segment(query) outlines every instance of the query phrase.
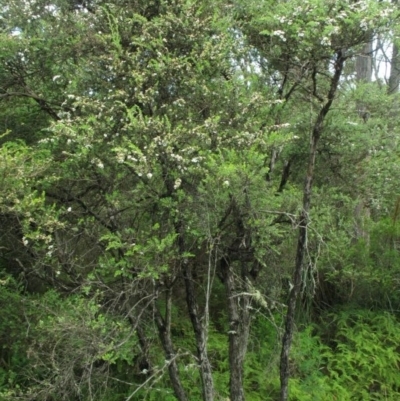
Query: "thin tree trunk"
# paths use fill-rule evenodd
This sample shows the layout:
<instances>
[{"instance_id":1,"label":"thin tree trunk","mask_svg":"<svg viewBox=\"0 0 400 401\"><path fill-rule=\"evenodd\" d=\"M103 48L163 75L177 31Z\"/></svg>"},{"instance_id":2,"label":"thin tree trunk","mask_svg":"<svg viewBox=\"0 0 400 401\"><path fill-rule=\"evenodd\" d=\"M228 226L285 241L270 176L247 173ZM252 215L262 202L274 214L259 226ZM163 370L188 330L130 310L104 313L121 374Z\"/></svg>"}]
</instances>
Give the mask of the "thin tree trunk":
<instances>
[{"instance_id":1,"label":"thin tree trunk","mask_svg":"<svg viewBox=\"0 0 400 401\"><path fill-rule=\"evenodd\" d=\"M199 310L192 273L192 267L189 261L184 261L184 266L183 270L186 292L186 300L191 321L195 336L197 352L200 368L200 375L202 384L203 400L206 401L214 401L214 387L211 364L208 357L207 344L208 328L202 322L203 319L199 316Z\"/></svg>"},{"instance_id":2,"label":"thin tree trunk","mask_svg":"<svg viewBox=\"0 0 400 401\"><path fill-rule=\"evenodd\" d=\"M229 343L230 387L230 401L245 401L245 396L243 387L244 361L247 350L250 324L250 317L249 308L250 300L247 295L240 295L235 287L235 277L231 266L225 259L221 259L221 268L224 279L228 301L229 335ZM246 285L247 281L247 271L245 262L242 262L242 279L246 288L242 288L243 292L248 293L249 290Z\"/></svg>"},{"instance_id":3,"label":"thin tree trunk","mask_svg":"<svg viewBox=\"0 0 400 401\"><path fill-rule=\"evenodd\" d=\"M361 54L356 57L355 69L357 82L370 83L372 79L372 52L373 48L372 43L372 36L369 42L365 43ZM358 113L360 118L367 122L370 116L370 113L365 103L361 101L357 102Z\"/></svg>"},{"instance_id":4,"label":"thin tree trunk","mask_svg":"<svg viewBox=\"0 0 400 401\"><path fill-rule=\"evenodd\" d=\"M372 78L372 50L373 52L372 37L371 40L367 42L364 46L361 54L356 57L356 67L355 65L356 73L356 77L357 81L371 82Z\"/></svg>"},{"instance_id":5,"label":"thin tree trunk","mask_svg":"<svg viewBox=\"0 0 400 401\"><path fill-rule=\"evenodd\" d=\"M399 49L395 42L393 42L392 54L391 61L391 69L390 73L388 90L388 94L392 94L397 93L399 89L400 77L400 68ZM393 0L392 2L397 5L398 4L398 0Z\"/></svg>"},{"instance_id":6,"label":"thin tree trunk","mask_svg":"<svg viewBox=\"0 0 400 401\"><path fill-rule=\"evenodd\" d=\"M151 375L153 370L149 356L150 346L149 342L148 342L144 332L142 328L138 325L136 331L142 353L140 358L139 365L141 372L147 375Z\"/></svg>"},{"instance_id":7,"label":"thin tree trunk","mask_svg":"<svg viewBox=\"0 0 400 401\"><path fill-rule=\"evenodd\" d=\"M182 259L183 274L186 292L186 301L190 318L195 336L198 360L200 368L200 375L202 386L203 401L213 401L215 395L211 364L208 357L207 345L208 335L208 319L204 319L205 316L201 316L197 299L193 276L192 273L192 263L186 258ZM183 255L186 250L183 233L180 224L177 224L176 229L178 236L178 244L180 255Z\"/></svg>"},{"instance_id":8,"label":"thin tree trunk","mask_svg":"<svg viewBox=\"0 0 400 401\"><path fill-rule=\"evenodd\" d=\"M188 401L185 391L181 382L178 367L176 361L176 354L173 345L171 335L171 314L172 292L170 288L167 291L166 298L165 317L164 319L156 306L155 309L155 320L158 330L160 339L166 355L166 359L169 361L168 370L170 379L175 395L179 401Z\"/></svg>"},{"instance_id":9,"label":"thin tree trunk","mask_svg":"<svg viewBox=\"0 0 400 401\"><path fill-rule=\"evenodd\" d=\"M221 271L226 290L228 306L229 332L229 352L230 380L229 384L230 390L230 401L244 401L245 397L243 385L244 377L244 362L247 350L250 325L250 304L251 300L249 295L250 291L250 273L248 267L248 263L253 260L253 252L251 246L251 237L247 235L241 212L233 196L231 200L233 216L235 217L236 233L236 238L230 247L226 258L222 258L220 262ZM240 275L239 281L232 264L233 259L237 262ZM247 207L250 208L250 202L245 190Z\"/></svg>"},{"instance_id":10,"label":"thin tree trunk","mask_svg":"<svg viewBox=\"0 0 400 401\"><path fill-rule=\"evenodd\" d=\"M278 158L280 151L279 149L275 148L274 148L271 153L271 156L269 165L269 169L266 175L266 179L267 181L271 181L272 179L272 175L274 171L275 167L275 164Z\"/></svg>"},{"instance_id":11,"label":"thin tree trunk","mask_svg":"<svg viewBox=\"0 0 400 401\"><path fill-rule=\"evenodd\" d=\"M303 262L307 244L307 232L309 221L309 215L311 199L311 194L317 147L323 128L325 118L332 104L339 82L340 77L342 73L345 60L341 50L336 54L335 71L331 79L330 88L328 93L326 102L319 112L311 135L310 144L310 149L307 172L303 194L303 204L302 211L299 217L299 231L293 279L293 286L290 291L289 296L288 307L285 322L285 329L282 342L282 346L280 362L280 372L281 388L280 401L286 401L288 398L288 386L290 374L289 355L293 337L297 299L302 286Z\"/></svg>"},{"instance_id":12,"label":"thin tree trunk","mask_svg":"<svg viewBox=\"0 0 400 401\"><path fill-rule=\"evenodd\" d=\"M393 46L391 62L391 70L390 74L389 81L388 93L391 94L397 93L399 89L400 77L400 69L399 50L398 46L394 43Z\"/></svg>"},{"instance_id":13,"label":"thin tree trunk","mask_svg":"<svg viewBox=\"0 0 400 401\"><path fill-rule=\"evenodd\" d=\"M207 345L208 335L208 319L202 319L205 317L200 315L192 272L192 266L188 259L184 255L187 250L184 238L184 231L181 220L175 224L175 231L177 235L177 241L179 253L181 257L181 266L184 279L186 294L186 301L190 318L195 336L197 355L200 368L200 374L203 398L204 401L213 401L215 395L211 364L208 357ZM168 192L172 196L174 189L174 185L173 180L169 179L168 172L164 164L163 166L163 174Z\"/></svg>"},{"instance_id":14,"label":"thin tree trunk","mask_svg":"<svg viewBox=\"0 0 400 401\"><path fill-rule=\"evenodd\" d=\"M200 374L203 398L204 401L213 401L215 393L211 365L208 356L207 346L208 334L207 319L203 320L204 316L200 316L199 308L197 300L193 276L192 275L192 266L188 259L184 255L187 250L185 245L183 224L179 220L175 225L175 232L177 236L177 242L180 258L181 256L181 266L185 285L187 306L195 337L198 361L200 368ZM174 183L169 177L167 168L163 164L163 174L168 193L171 197L174 192Z\"/></svg>"}]
</instances>

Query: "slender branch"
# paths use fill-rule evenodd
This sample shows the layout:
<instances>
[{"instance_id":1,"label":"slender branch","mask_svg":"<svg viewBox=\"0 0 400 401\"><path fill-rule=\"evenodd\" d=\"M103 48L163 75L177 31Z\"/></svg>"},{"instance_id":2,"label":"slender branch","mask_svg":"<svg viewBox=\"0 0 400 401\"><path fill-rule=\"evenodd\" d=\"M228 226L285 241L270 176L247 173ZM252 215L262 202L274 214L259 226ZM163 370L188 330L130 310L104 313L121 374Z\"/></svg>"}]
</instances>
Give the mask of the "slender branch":
<instances>
[{"instance_id":1,"label":"slender branch","mask_svg":"<svg viewBox=\"0 0 400 401\"><path fill-rule=\"evenodd\" d=\"M167 368L173 363L177 363L175 361L178 357L188 355L188 353L181 353L183 354L176 353L170 360L166 361L163 367L157 370L143 383L139 386L131 393L129 397L127 397L125 401L130 401L135 394L144 387L157 375L162 372ZM129 384L131 383L126 383Z\"/></svg>"},{"instance_id":2,"label":"slender branch","mask_svg":"<svg viewBox=\"0 0 400 401\"><path fill-rule=\"evenodd\" d=\"M303 194L303 207L299 217L299 231L293 279L293 285L290 291L289 296L288 308L285 321L285 329L282 344L280 363L280 370L281 390L280 401L287 401L288 397L288 386L290 373L289 358L289 354L292 342L295 321L295 312L297 304L297 299L303 283L303 261L307 245L307 233L309 222L309 214L311 199L311 194L314 172L317 147L323 128L324 119L329 111L335 96L346 58L341 50L336 53L335 71L331 79L330 88L328 93L326 102L320 111L315 122L310 141L310 150L305 183Z\"/></svg>"},{"instance_id":3,"label":"slender branch","mask_svg":"<svg viewBox=\"0 0 400 401\"><path fill-rule=\"evenodd\" d=\"M56 112L50 105L51 103L32 92L30 90L29 93L23 92L8 92L1 94L0 95L0 99L2 99L10 97L25 97L33 99L38 104L40 108L52 117L52 118L57 121L61 119L60 118Z\"/></svg>"}]
</instances>

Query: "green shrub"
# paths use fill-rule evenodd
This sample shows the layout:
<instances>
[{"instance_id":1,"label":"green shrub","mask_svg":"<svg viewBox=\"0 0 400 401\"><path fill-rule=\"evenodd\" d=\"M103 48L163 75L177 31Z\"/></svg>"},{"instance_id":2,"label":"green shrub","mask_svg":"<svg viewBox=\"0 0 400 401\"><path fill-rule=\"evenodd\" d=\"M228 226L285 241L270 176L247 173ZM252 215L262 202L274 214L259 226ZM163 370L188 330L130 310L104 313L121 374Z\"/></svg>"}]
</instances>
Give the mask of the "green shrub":
<instances>
[{"instance_id":1,"label":"green shrub","mask_svg":"<svg viewBox=\"0 0 400 401\"><path fill-rule=\"evenodd\" d=\"M399 347L400 341L400 324L393 315L385 312L374 312L367 310L347 310L334 314L325 315L324 323L317 328L319 335L313 334L317 331L311 326L298 334L294 344L292 356L293 368L290 386L290 399L294 401L321 400L331 401L338 400L342 401L349 400L359 401L370 400L400 400L400 378L398 372L400 361ZM324 344L323 337L328 344Z\"/></svg>"}]
</instances>

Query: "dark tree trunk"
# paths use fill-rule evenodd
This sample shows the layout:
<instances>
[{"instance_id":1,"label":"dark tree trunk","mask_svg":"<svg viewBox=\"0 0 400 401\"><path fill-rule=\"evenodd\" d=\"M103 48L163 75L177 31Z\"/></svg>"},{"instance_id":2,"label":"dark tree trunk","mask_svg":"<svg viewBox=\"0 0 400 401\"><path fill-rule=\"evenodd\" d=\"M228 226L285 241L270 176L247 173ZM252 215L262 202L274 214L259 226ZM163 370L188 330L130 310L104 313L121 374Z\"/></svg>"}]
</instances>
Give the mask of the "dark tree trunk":
<instances>
[{"instance_id":1,"label":"dark tree trunk","mask_svg":"<svg viewBox=\"0 0 400 401\"><path fill-rule=\"evenodd\" d=\"M150 358L149 359L150 345L142 328L138 325L136 331L140 346L142 353L140 357L139 363L139 367L140 371L148 376L152 374L152 370L153 370Z\"/></svg>"},{"instance_id":2,"label":"dark tree trunk","mask_svg":"<svg viewBox=\"0 0 400 401\"><path fill-rule=\"evenodd\" d=\"M266 179L267 181L271 181L272 179L272 175L274 171L276 162L277 162L279 154L279 149L275 148L274 148L271 153L271 157L270 160L268 173L266 175Z\"/></svg>"},{"instance_id":3,"label":"dark tree trunk","mask_svg":"<svg viewBox=\"0 0 400 401\"><path fill-rule=\"evenodd\" d=\"M303 266L303 262L307 241L307 235L311 197L312 184L314 173L317 146L323 129L324 120L332 104L344 66L345 58L340 50L336 55L335 72L331 79L330 87L325 104L321 109L317 117L312 133L310 144L310 149L307 172L303 194L303 206L302 211L299 217L299 231L293 279L293 285L290 291L289 296L288 307L285 322L285 329L282 342L282 346L280 362L280 370L281 390L280 401L286 401L288 398L288 386L290 374L289 355L292 342L295 322L295 313L298 296L302 286Z\"/></svg>"},{"instance_id":4,"label":"dark tree trunk","mask_svg":"<svg viewBox=\"0 0 400 401\"><path fill-rule=\"evenodd\" d=\"M248 269L249 263L254 263L254 256L251 242L251 238L248 234L243 220L242 213L232 196L231 201L232 214L235 218L236 238L227 251L226 256L222 258L220 262L221 276L225 286L226 291L229 326L228 336L229 336L230 396L230 401L245 401L245 396L243 387L244 375L244 362L247 350L251 318L250 314L251 290L251 278L257 276L258 268ZM250 208L250 202L246 193L246 199L247 207Z\"/></svg>"},{"instance_id":5,"label":"dark tree trunk","mask_svg":"<svg viewBox=\"0 0 400 401\"><path fill-rule=\"evenodd\" d=\"M176 360L176 354L173 345L171 335L171 298L172 296L171 289L168 288L166 298L165 317L164 319L156 306L155 309L155 321L158 329L159 335L168 363L168 370L170 379L175 395L179 401L188 401L186 393L180 380L179 372Z\"/></svg>"},{"instance_id":6,"label":"dark tree trunk","mask_svg":"<svg viewBox=\"0 0 400 401\"><path fill-rule=\"evenodd\" d=\"M180 259L181 267L185 285L187 306L195 337L198 361L200 368L200 375L202 387L203 401L213 401L215 393L212 375L212 368L208 356L207 348L208 332L208 321L203 314L201 314L196 295L195 284L192 272L192 261L184 256L187 251L184 238L185 234L181 220L175 223L175 232L177 235L177 242ZM174 192L174 182L169 178L167 169L163 165L163 174L167 188L168 193L172 196ZM204 309L208 311L208 306Z\"/></svg>"},{"instance_id":7,"label":"dark tree trunk","mask_svg":"<svg viewBox=\"0 0 400 401\"><path fill-rule=\"evenodd\" d=\"M211 365L208 357L207 346L207 339L208 329L204 323L208 320L199 315L199 311L192 272L192 266L188 261L184 261L184 266L183 270L186 292L186 300L191 321L195 336L197 355L200 367L200 375L202 384L203 400L206 401L213 401L214 397L214 388Z\"/></svg>"},{"instance_id":8,"label":"dark tree trunk","mask_svg":"<svg viewBox=\"0 0 400 401\"><path fill-rule=\"evenodd\" d=\"M400 79L400 59L399 48L395 41L393 39L393 44L391 62L391 68L388 86L388 94L393 94L397 93L399 89ZM392 3L398 7L398 0L392 0Z\"/></svg>"},{"instance_id":9,"label":"dark tree trunk","mask_svg":"<svg viewBox=\"0 0 400 401\"><path fill-rule=\"evenodd\" d=\"M399 89L400 77L400 66L399 51L398 47L394 42L393 47L391 61L391 70L389 80L388 94L393 94L397 93Z\"/></svg>"},{"instance_id":10,"label":"dark tree trunk","mask_svg":"<svg viewBox=\"0 0 400 401\"><path fill-rule=\"evenodd\" d=\"M248 281L248 274L246 262L242 262L241 272L242 280L244 286L237 291L235 283L235 275L232 267L226 259L221 259L221 269L225 285L228 302L229 333L229 354L230 376L230 401L245 401L243 385L244 361L247 349L250 325L250 315L249 310L250 300L248 295L249 289L247 285Z\"/></svg>"},{"instance_id":11,"label":"dark tree trunk","mask_svg":"<svg viewBox=\"0 0 400 401\"><path fill-rule=\"evenodd\" d=\"M202 314L198 305L194 280L192 272L192 261L186 258L182 258L182 270L184 279L186 294L186 302L195 337L198 361L200 368L200 375L202 386L203 401L213 401L215 393L212 372L212 368L208 356L207 346L208 334L208 319L206 319L205 312ZM186 249L183 231L179 223L175 228L178 235L178 244L180 255L184 255ZM208 310L207 304L204 311ZM207 298L205 302L209 302Z\"/></svg>"},{"instance_id":12,"label":"dark tree trunk","mask_svg":"<svg viewBox=\"0 0 400 401\"><path fill-rule=\"evenodd\" d=\"M283 192L289 178L291 170L292 159L288 159L290 160L285 161L281 177L281 179L279 187L277 191L278 193Z\"/></svg>"}]
</instances>

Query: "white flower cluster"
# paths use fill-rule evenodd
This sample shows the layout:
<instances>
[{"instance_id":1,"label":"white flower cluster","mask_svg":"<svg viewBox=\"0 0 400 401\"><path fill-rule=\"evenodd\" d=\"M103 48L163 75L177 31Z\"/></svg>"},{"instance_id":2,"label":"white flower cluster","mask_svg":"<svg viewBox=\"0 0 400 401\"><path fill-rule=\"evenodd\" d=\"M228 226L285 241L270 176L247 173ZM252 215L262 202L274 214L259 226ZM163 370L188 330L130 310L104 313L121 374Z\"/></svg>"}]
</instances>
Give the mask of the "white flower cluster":
<instances>
[{"instance_id":1,"label":"white flower cluster","mask_svg":"<svg viewBox=\"0 0 400 401\"><path fill-rule=\"evenodd\" d=\"M176 106L181 107L185 106L186 103L184 99L180 98L176 100L172 103Z\"/></svg>"},{"instance_id":2,"label":"white flower cluster","mask_svg":"<svg viewBox=\"0 0 400 401\"><path fill-rule=\"evenodd\" d=\"M54 142L54 138L44 138L40 140L39 139L38 143L45 143Z\"/></svg>"},{"instance_id":3,"label":"white flower cluster","mask_svg":"<svg viewBox=\"0 0 400 401\"><path fill-rule=\"evenodd\" d=\"M49 245L48 247L48 251L46 252L46 256L51 257L53 253L53 249L54 247L53 245Z\"/></svg>"},{"instance_id":4,"label":"white flower cluster","mask_svg":"<svg viewBox=\"0 0 400 401\"><path fill-rule=\"evenodd\" d=\"M168 144L168 142L162 138L160 137L162 136L158 136L153 139L153 140L155 144L159 146L166 147Z\"/></svg>"},{"instance_id":5,"label":"white flower cluster","mask_svg":"<svg viewBox=\"0 0 400 401\"><path fill-rule=\"evenodd\" d=\"M98 168L103 169L104 169L104 165L102 161L100 159L96 158L95 158L91 160L91 163L97 166Z\"/></svg>"},{"instance_id":6,"label":"white flower cluster","mask_svg":"<svg viewBox=\"0 0 400 401\"><path fill-rule=\"evenodd\" d=\"M137 163L141 161L145 163L146 161L146 156L141 155L141 158L138 154L132 153L134 154L130 153L129 152L126 148L116 148L114 150L116 154L116 158L117 162L121 164L127 162Z\"/></svg>"},{"instance_id":7,"label":"white flower cluster","mask_svg":"<svg viewBox=\"0 0 400 401\"><path fill-rule=\"evenodd\" d=\"M361 20L360 23L360 28L364 31L368 30L368 25L369 25L367 21L364 19L365 20Z\"/></svg>"},{"instance_id":8,"label":"white flower cluster","mask_svg":"<svg viewBox=\"0 0 400 401\"><path fill-rule=\"evenodd\" d=\"M184 160L184 158L180 155L172 153L171 152L170 157L173 159L179 162L185 161Z\"/></svg>"},{"instance_id":9,"label":"white flower cluster","mask_svg":"<svg viewBox=\"0 0 400 401\"><path fill-rule=\"evenodd\" d=\"M177 178L174 183L174 188L175 190L179 188L181 186L182 180L179 178Z\"/></svg>"},{"instance_id":10,"label":"white flower cluster","mask_svg":"<svg viewBox=\"0 0 400 401\"><path fill-rule=\"evenodd\" d=\"M325 38L324 36L321 40L321 45L325 46L329 46L331 45L331 41L330 38L325 36Z\"/></svg>"},{"instance_id":11,"label":"white flower cluster","mask_svg":"<svg viewBox=\"0 0 400 401\"><path fill-rule=\"evenodd\" d=\"M277 124L272 126L271 128L277 129L290 127L291 124L289 123L284 123L280 124Z\"/></svg>"},{"instance_id":12,"label":"white flower cluster","mask_svg":"<svg viewBox=\"0 0 400 401\"><path fill-rule=\"evenodd\" d=\"M257 138L256 134L254 133L246 132L242 132L242 133L232 138L232 140L236 141L236 143L240 146L252 146Z\"/></svg>"},{"instance_id":13,"label":"white flower cluster","mask_svg":"<svg viewBox=\"0 0 400 401\"><path fill-rule=\"evenodd\" d=\"M286 42L285 32L281 30L276 30L272 32L272 35L275 36L279 37L282 41Z\"/></svg>"}]
</instances>

